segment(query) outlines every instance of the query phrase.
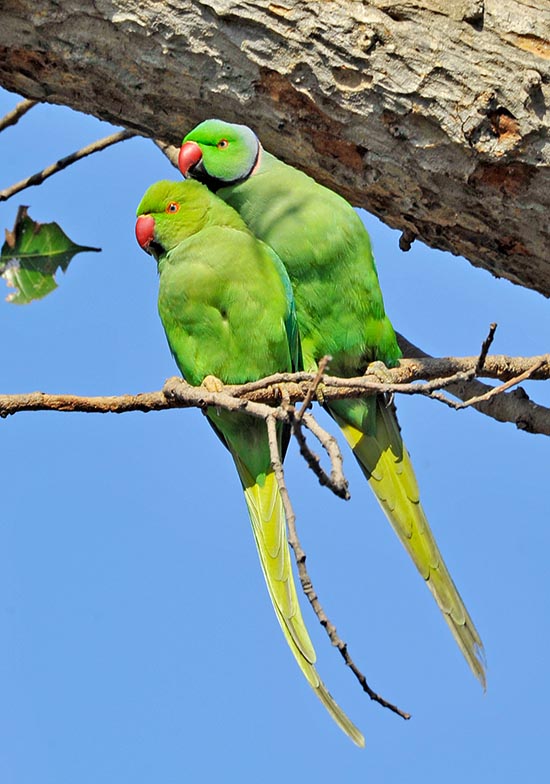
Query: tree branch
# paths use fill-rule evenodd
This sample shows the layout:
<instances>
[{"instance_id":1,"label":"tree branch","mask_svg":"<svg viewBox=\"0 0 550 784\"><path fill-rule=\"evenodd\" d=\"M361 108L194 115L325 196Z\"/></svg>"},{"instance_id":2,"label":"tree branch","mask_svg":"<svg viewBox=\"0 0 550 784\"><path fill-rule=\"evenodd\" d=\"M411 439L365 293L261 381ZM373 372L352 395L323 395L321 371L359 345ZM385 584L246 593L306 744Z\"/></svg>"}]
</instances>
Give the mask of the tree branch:
<instances>
[{"instance_id":1,"label":"tree branch","mask_svg":"<svg viewBox=\"0 0 550 784\"><path fill-rule=\"evenodd\" d=\"M279 403L284 389L285 404L303 401L310 392L315 375L302 372L275 374L264 379L240 385L225 385L223 392L209 392L201 387L193 387L176 378L170 379L162 391L132 395L89 397L69 395L55 395L38 392L28 394L0 395L0 418L24 411L38 410L75 411L94 413L124 413L128 411L149 411L173 408L219 406L228 410L239 410L264 419L275 410L278 419L289 421L291 417L285 407L271 408ZM321 377L323 400L332 400L384 393L390 393L436 397L437 390L443 388L499 421L508 421L528 432L550 435L550 409L533 403L523 390L490 392L493 388L480 383L483 400L465 392L479 389L473 377L480 357L446 358L418 357L414 359L402 359L398 367L386 370L388 382L375 381L373 377L339 378L326 375ZM542 355L528 358L490 355L485 358L482 375L499 380L516 384L525 377L535 380L550 379L550 355Z\"/></svg>"},{"instance_id":2,"label":"tree branch","mask_svg":"<svg viewBox=\"0 0 550 784\"><path fill-rule=\"evenodd\" d=\"M124 130L98 140L63 158L52 164L41 171L26 178L1 191L0 192L0 202L7 200L17 193L31 186L39 185L51 176L64 169L81 159L89 155L107 148L112 145L133 137L137 135L135 132Z\"/></svg>"},{"instance_id":3,"label":"tree branch","mask_svg":"<svg viewBox=\"0 0 550 784\"><path fill-rule=\"evenodd\" d=\"M0 118L0 132L17 123L22 116L35 106L38 102L35 100L24 100L19 103L16 106L13 110L7 113L4 117Z\"/></svg>"},{"instance_id":4,"label":"tree branch","mask_svg":"<svg viewBox=\"0 0 550 784\"><path fill-rule=\"evenodd\" d=\"M447 388L450 393L465 402L477 397L479 402L472 403L472 407L481 413L501 422L509 422L515 424L517 428L526 432L550 435L550 410L531 401L523 389L519 388L496 397L488 399L484 397L494 388L476 379L471 379L451 384ZM431 356L402 336L398 334L398 341L405 358L420 358L434 360ZM538 358L533 357L533 362Z\"/></svg>"},{"instance_id":5,"label":"tree branch","mask_svg":"<svg viewBox=\"0 0 550 784\"><path fill-rule=\"evenodd\" d=\"M287 518L289 541L295 555L301 585L321 624L364 690L373 700L406 719L410 716L372 690L363 674L354 663L344 642L322 608L305 565L306 556L298 538L294 514L286 486L276 434L276 421L290 421L294 433L301 443L301 450L320 481L342 497L348 497L346 480L342 471L342 457L336 441L318 425L312 415L305 411L322 384L322 401L384 393L422 394L435 397L441 388L451 389L464 379L470 385L476 372L505 380L502 385L469 402L477 406L493 404L509 395L505 390L527 378L548 379L550 375L550 355L528 358L485 355L488 345L486 340L479 357L435 359L419 358L402 360L398 367L386 370L387 382L372 381L373 375L350 379L332 377L322 373L324 362L319 373L281 373L248 384L224 386L221 391L210 391L204 387L193 387L175 376L166 382L162 391L132 395L89 397L70 395L53 395L39 392L17 395L0 395L0 418L24 411L48 410L105 413L144 412L173 408L214 406L229 411L239 411L264 420L268 431L271 459ZM331 467L330 478L320 466L319 460L307 446L301 430L303 424L317 437L329 456ZM540 428L536 431L550 435L550 410L536 405ZM516 390L517 403L520 410L525 402ZM302 400L302 406L297 412L291 403ZM468 403L452 404L458 409Z\"/></svg>"},{"instance_id":6,"label":"tree branch","mask_svg":"<svg viewBox=\"0 0 550 784\"><path fill-rule=\"evenodd\" d=\"M179 144L184 133L209 115L252 125L266 148L402 231L404 249L417 237L429 245L458 254L499 275L550 296L549 221L532 219L550 212L550 148L545 142L550 130L550 67L548 34L550 9L543 0L500 0L496 2L436 2L429 0L314 1L222 0L128 0L124 3L75 3L68 0L20 0L3 4L0 32L0 85L31 99L64 104L167 143Z\"/></svg>"},{"instance_id":7,"label":"tree branch","mask_svg":"<svg viewBox=\"0 0 550 784\"><path fill-rule=\"evenodd\" d=\"M308 465L318 478L321 485L329 487L334 494L346 500L350 498L347 480L343 473L343 458L337 440L321 427L310 414L304 414L298 418L293 407L287 409L290 416L292 431L298 442L300 453ZM329 457L331 466L331 472L329 477L321 466L319 457L310 450L303 432L302 424L308 428L321 444Z\"/></svg>"}]
</instances>

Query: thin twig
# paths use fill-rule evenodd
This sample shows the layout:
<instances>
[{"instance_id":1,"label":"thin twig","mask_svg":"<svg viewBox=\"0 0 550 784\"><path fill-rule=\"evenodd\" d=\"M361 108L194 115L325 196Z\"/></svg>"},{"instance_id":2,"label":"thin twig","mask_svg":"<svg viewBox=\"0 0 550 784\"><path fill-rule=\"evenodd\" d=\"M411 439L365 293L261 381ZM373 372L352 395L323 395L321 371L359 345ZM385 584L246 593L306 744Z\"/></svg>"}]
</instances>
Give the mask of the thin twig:
<instances>
[{"instance_id":1,"label":"thin twig","mask_svg":"<svg viewBox=\"0 0 550 784\"><path fill-rule=\"evenodd\" d=\"M348 651L347 645L339 636L335 627L330 621L321 604L306 567L306 554L302 547L298 536L295 522L296 518L290 500L284 477L284 473L278 445L275 417L269 416L266 421L271 460L272 465L284 508L288 529L288 540L295 557L301 586L319 621L327 633L333 645L338 648L346 664L354 674L364 690L372 700L376 702L405 719L409 719L410 715L386 700L369 687L365 675L357 668Z\"/></svg>"},{"instance_id":2,"label":"thin twig","mask_svg":"<svg viewBox=\"0 0 550 784\"><path fill-rule=\"evenodd\" d=\"M493 388L481 395L470 399L470 400L457 404L456 408L461 409L475 405L480 402L489 400L502 393L525 380L529 379L542 365L546 361L542 359L535 363L532 367L516 377L511 379L499 386Z\"/></svg>"},{"instance_id":3,"label":"thin twig","mask_svg":"<svg viewBox=\"0 0 550 784\"><path fill-rule=\"evenodd\" d=\"M350 497L347 480L343 476L334 481L334 466L331 459L331 475L329 476L322 467L319 456L312 451L308 445L302 427L302 421L296 419L293 413L293 409L289 409L292 425L292 431L298 443L300 453L306 462L308 466L318 478L320 484L327 487L339 497L347 501Z\"/></svg>"},{"instance_id":4,"label":"thin twig","mask_svg":"<svg viewBox=\"0 0 550 784\"><path fill-rule=\"evenodd\" d=\"M482 345L478 361L476 365L475 372L476 377L481 374L489 349L493 342L495 333L498 325L494 322L490 324L490 325L488 334Z\"/></svg>"},{"instance_id":5,"label":"thin twig","mask_svg":"<svg viewBox=\"0 0 550 784\"><path fill-rule=\"evenodd\" d=\"M302 418L304 414L309 407L318 388L324 373L331 359L331 357L327 355L323 356L318 364L318 368L311 384L307 391L302 404L295 414L295 419L299 422Z\"/></svg>"},{"instance_id":6,"label":"thin twig","mask_svg":"<svg viewBox=\"0 0 550 784\"><path fill-rule=\"evenodd\" d=\"M7 200L17 193L29 187L41 184L45 180L54 174L66 168L77 161L89 155L102 150L114 144L133 137L137 135L134 131L123 130L92 143L73 153L59 160L55 163L15 184L1 191L0 192L0 202Z\"/></svg>"},{"instance_id":7,"label":"thin twig","mask_svg":"<svg viewBox=\"0 0 550 784\"><path fill-rule=\"evenodd\" d=\"M519 429L530 433L550 435L550 409L532 402L522 388L512 391L475 404L472 407L479 412L499 422L511 422ZM458 358L436 359L397 332L398 342L411 371L417 363L440 363L449 360L454 363ZM481 396L493 388L475 378L468 381L458 383L448 387L449 392L462 401L466 401L474 397ZM518 358L490 356L484 364L482 375L507 380L509 368L508 362L512 361L515 365ZM549 377L548 372L550 365L542 365L536 377L542 380ZM533 357L529 359L530 364L539 357ZM467 362L466 358L461 358L460 363ZM516 366L516 374L522 371ZM405 363L401 360L400 367ZM532 375L531 380L536 379Z\"/></svg>"},{"instance_id":8,"label":"thin twig","mask_svg":"<svg viewBox=\"0 0 550 784\"><path fill-rule=\"evenodd\" d=\"M17 123L21 117L36 105L39 101L26 99L17 104L14 109L7 113L4 117L0 118L0 132L8 127Z\"/></svg>"},{"instance_id":9,"label":"thin twig","mask_svg":"<svg viewBox=\"0 0 550 784\"><path fill-rule=\"evenodd\" d=\"M284 477L284 471L280 453L276 426L277 422L275 416L267 415L266 422L271 463L275 476L283 505L285 515L289 528L295 525L295 516Z\"/></svg>"},{"instance_id":10,"label":"thin twig","mask_svg":"<svg viewBox=\"0 0 550 784\"><path fill-rule=\"evenodd\" d=\"M442 403L452 409L457 410L462 404L459 402L450 398L442 392L434 390L427 396L432 399Z\"/></svg>"},{"instance_id":11,"label":"thin twig","mask_svg":"<svg viewBox=\"0 0 550 784\"><path fill-rule=\"evenodd\" d=\"M338 442L332 435L322 428L314 417L308 413L304 413L299 425L304 424L317 439L329 457L331 468L331 472L328 478L325 472L319 467L327 481L322 481L320 476L319 479L320 483L327 486L338 496L347 501L350 497L347 480L343 472L343 457ZM305 456L300 448L301 453ZM299 430L301 433L301 426Z\"/></svg>"},{"instance_id":12,"label":"thin twig","mask_svg":"<svg viewBox=\"0 0 550 784\"><path fill-rule=\"evenodd\" d=\"M302 426L302 420L296 418L293 408L289 408L288 412L290 416L292 425L292 433L298 443L300 453L319 481L319 484L330 489L336 495L346 501L350 498L347 480L340 471L335 471L335 465L332 461L332 455L328 453L331 460L331 472L329 476L322 466L319 456L309 448ZM326 433L327 439L332 439L336 445L338 453L341 452L336 439ZM322 447L328 452L328 444L324 444L321 440ZM341 465L342 458L341 454L339 454L340 464ZM313 431L314 428L308 428Z\"/></svg>"}]
</instances>

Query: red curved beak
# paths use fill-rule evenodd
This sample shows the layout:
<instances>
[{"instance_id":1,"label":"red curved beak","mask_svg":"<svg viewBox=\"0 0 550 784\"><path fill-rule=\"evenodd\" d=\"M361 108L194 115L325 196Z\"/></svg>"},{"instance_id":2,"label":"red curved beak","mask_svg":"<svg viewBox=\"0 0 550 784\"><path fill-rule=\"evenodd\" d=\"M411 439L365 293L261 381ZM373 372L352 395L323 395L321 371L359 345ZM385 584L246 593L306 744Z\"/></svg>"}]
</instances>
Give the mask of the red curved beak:
<instances>
[{"instance_id":1,"label":"red curved beak","mask_svg":"<svg viewBox=\"0 0 550 784\"><path fill-rule=\"evenodd\" d=\"M135 233L137 241L143 250L147 251L149 244L153 241L154 237L155 222L153 217L150 215L140 215L137 219L135 227Z\"/></svg>"},{"instance_id":2,"label":"red curved beak","mask_svg":"<svg viewBox=\"0 0 550 784\"><path fill-rule=\"evenodd\" d=\"M183 176L187 176L188 173L191 167L197 164L202 158L202 152L198 144L191 141L189 142L184 142L181 147L178 158L178 166Z\"/></svg>"}]
</instances>

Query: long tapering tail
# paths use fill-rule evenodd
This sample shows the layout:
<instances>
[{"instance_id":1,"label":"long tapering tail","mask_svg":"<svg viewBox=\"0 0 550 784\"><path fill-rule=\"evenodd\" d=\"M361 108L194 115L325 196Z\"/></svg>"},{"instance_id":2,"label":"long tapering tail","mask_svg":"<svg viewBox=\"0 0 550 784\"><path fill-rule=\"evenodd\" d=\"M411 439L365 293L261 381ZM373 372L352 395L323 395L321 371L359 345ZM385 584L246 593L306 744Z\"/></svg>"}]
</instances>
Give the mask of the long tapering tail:
<instances>
[{"instance_id":1,"label":"long tapering tail","mask_svg":"<svg viewBox=\"0 0 550 784\"><path fill-rule=\"evenodd\" d=\"M269 472L258 481L251 475L241 460L234 456L243 487L262 568L268 589L276 614L289 646L302 671L320 700L341 729L360 747L364 747L364 737L334 700L319 677L315 667L316 655L302 617L292 571L283 505L273 471Z\"/></svg>"},{"instance_id":2,"label":"long tapering tail","mask_svg":"<svg viewBox=\"0 0 550 784\"><path fill-rule=\"evenodd\" d=\"M431 531L419 498L419 492L412 464L402 439L394 408L377 398L375 417L365 415L364 420L374 426L374 432L365 433L346 419L346 405L338 404L338 413L331 409L331 414L339 425L378 500L396 533L429 587L470 667L485 689L486 676L482 642L471 618L455 586ZM357 408L351 420L357 423ZM365 406L372 405L372 400L363 402Z\"/></svg>"}]
</instances>

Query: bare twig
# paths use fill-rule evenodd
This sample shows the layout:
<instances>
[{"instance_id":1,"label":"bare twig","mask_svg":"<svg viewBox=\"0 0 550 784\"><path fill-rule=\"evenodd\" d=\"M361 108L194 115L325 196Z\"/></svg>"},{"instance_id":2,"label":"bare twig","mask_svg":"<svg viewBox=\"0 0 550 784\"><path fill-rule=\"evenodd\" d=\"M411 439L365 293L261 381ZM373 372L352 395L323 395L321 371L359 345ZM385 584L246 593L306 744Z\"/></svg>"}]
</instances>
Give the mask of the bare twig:
<instances>
[{"instance_id":1,"label":"bare twig","mask_svg":"<svg viewBox=\"0 0 550 784\"><path fill-rule=\"evenodd\" d=\"M545 360L542 359L537 362L529 369L499 386L491 388L483 394L456 405L456 409L460 409L475 405L483 401L487 401L496 396L501 394L512 387L528 379L541 367Z\"/></svg>"},{"instance_id":2,"label":"bare twig","mask_svg":"<svg viewBox=\"0 0 550 784\"><path fill-rule=\"evenodd\" d=\"M280 493L287 522L288 530L288 541L294 553L301 585L303 591L311 605L320 623L327 633L333 645L338 648L347 665L354 674L364 690L371 699L405 719L409 719L410 715L386 700L369 687L365 676L357 667L350 656L347 645L339 636L335 626L331 623L320 602L306 567L306 554L302 547L298 536L295 522L296 518L290 500L284 477L284 473L278 445L276 426L276 420L274 416L268 416L266 422L267 427L271 461Z\"/></svg>"},{"instance_id":3,"label":"bare twig","mask_svg":"<svg viewBox=\"0 0 550 784\"><path fill-rule=\"evenodd\" d=\"M497 421L513 423L517 428L529 433L550 435L550 409L537 404L530 400L522 387L487 400L476 403L471 406L479 412L492 418ZM448 391L461 400L466 401L476 396L480 397L494 388L476 379L471 379L448 386ZM443 362L446 360L436 360L420 348L409 341L404 336L397 334L399 344L407 361L415 364L419 362ZM483 375L506 380L504 376L508 360L516 361L509 357L496 357L499 361L496 369L500 371L493 374L487 372L487 362L493 363L493 356L484 363ZM545 371L543 375L536 378L548 378L548 368L543 365L540 371ZM533 356L528 363L528 367L539 358ZM516 367L516 375L522 372L522 368Z\"/></svg>"},{"instance_id":4,"label":"bare twig","mask_svg":"<svg viewBox=\"0 0 550 784\"><path fill-rule=\"evenodd\" d=\"M266 422L271 463L275 476L283 505L285 515L289 528L295 525L295 516L284 477L284 471L279 448L276 425L278 424L274 415L267 415Z\"/></svg>"},{"instance_id":5,"label":"bare twig","mask_svg":"<svg viewBox=\"0 0 550 784\"><path fill-rule=\"evenodd\" d=\"M22 116L35 106L38 102L35 100L31 100L25 99L17 104L14 109L7 113L4 117L0 118L0 132L8 127L17 123Z\"/></svg>"},{"instance_id":6,"label":"bare twig","mask_svg":"<svg viewBox=\"0 0 550 784\"><path fill-rule=\"evenodd\" d=\"M487 336L482 345L478 361L476 365L475 372L476 376L480 375L484 365L489 349L493 342L495 333L498 325L494 322L490 324L489 332Z\"/></svg>"},{"instance_id":7,"label":"bare twig","mask_svg":"<svg viewBox=\"0 0 550 784\"><path fill-rule=\"evenodd\" d=\"M310 405L322 379L324 373L331 359L331 357L327 355L322 357L318 365L317 371L307 391L301 406L295 413L295 420L300 421Z\"/></svg>"},{"instance_id":8,"label":"bare twig","mask_svg":"<svg viewBox=\"0 0 550 784\"><path fill-rule=\"evenodd\" d=\"M329 455L331 462L331 473L329 477L321 465L319 456L312 451L308 445L302 428L302 420L296 419L293 408L288 410L291 417L293 435L295 436L299 446L300 453L310 468L318 478L320 485L328 487L338 496L347 501L350 497L347 481L341 471L342 457L336 440L323 430L327 438L326 444L320 439L322 445ZM336 463L332 462L335 455L331 454L329 443L330 439L334 442L338 454L339 468L335 470ZM309 428L313 433L313 426ZM304 419L303 424L307 424Z\"/></svg>"},{"instance_id":9,"label":"bare twig","mask_svg":"<svg viewBox=\"0 0 550 784\"><path fill-rule=\"evenodd\" d=\"M343 458L337 440L321 427L314 417L306 412L299 423L298 430L303 438L303 433L301 429L301 424L308 428L317 439L329 457L331 466L331 472L329 478L319 465L322 476L318 474L320 483L327 486L338 496L347 501L350 497L347 480L343 472ZM309 462L300 445L300 451L308 463ZM318 459L312 452L312 457ZM300 440L297 435L297 439L300 444ZM310 465L314 471L315 473L315 468Z\"/></svg>"},{"instance_id":10,"label":"bare twig","mask_svg":"<svg viewBox=\"0 0 550 784\"><path fill-rule=\"evenodd\" d=\"M55 163L47 167L40 172L36 173L5 189L0 192L0 202L5 201L17 193L29 187L41 184L45 180L54 174L66 168L77 161L89 155L102 150L112 145L122 141L136 136L135 132L124 130L98 140L59 160Z\"/></svg>"}]
</instances>

